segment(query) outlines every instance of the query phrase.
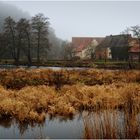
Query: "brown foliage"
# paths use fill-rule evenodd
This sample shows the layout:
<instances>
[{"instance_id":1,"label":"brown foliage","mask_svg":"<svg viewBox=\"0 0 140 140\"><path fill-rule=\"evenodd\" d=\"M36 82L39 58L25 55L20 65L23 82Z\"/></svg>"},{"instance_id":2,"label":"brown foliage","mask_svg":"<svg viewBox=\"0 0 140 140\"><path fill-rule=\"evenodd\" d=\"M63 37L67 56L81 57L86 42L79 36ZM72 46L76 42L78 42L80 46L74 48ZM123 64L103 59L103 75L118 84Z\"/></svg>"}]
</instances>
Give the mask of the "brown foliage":
<instances>
[{"instance_id":1,"label":"brown foliage","mask_svg":"<svg viewBox=\"0 0 140 140\"><path fill-rule=\"evenodd\" d=\"M20 90L9 90L5 89L2 87L0 87L0 101L1 99L0 108L0 114L2 115L13 116L19 120L22 121L31 121L40 122L44 120L45 118L45 113L47 113L53 116L59 115L68 117L73 115L77 112L83 110L94 111L112 109L116 109L123 110L127 112L129 111L132 115L133 112L136 113L140 111L140 88L139 84L135 83L117 83L119 84L101 85L103 86L98 85L94 86L86 86L81 84L79 85L68 86L64 86L59 90L55 90L55 87L43 86L31 86L25 87Z\"/></svg>"},{"instance_id":2,"label":"brown foliage","mask_svg":"<svg viewBox=\"0 0 140 140\"><path fill-rule=\"evenodd\" d=\"M133 70L129 71L115 71L97 70L93 69L89 70L65 70L55 71L47 69L34 69L30 70L22 69L14 69L12 70L0 70L0 84L9 89L20 89L27 86L33 86L44 85L55 86L56 89L60 89L63 85L73 85L79 83L83 83L86 85L91 85L89 86L96 85L100 85L107 84L105 85L111 84L117 82L124 82L128 83L133 82L140 83L140 71Z\"/></svg>"}]
</instances>

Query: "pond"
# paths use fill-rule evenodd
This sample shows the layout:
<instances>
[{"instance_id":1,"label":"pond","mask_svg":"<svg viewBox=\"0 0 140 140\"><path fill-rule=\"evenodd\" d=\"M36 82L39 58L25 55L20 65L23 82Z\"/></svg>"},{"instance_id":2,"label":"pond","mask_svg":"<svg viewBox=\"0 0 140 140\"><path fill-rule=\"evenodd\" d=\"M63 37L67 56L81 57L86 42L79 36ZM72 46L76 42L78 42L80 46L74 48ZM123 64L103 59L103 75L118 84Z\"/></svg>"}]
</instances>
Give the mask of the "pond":
<instances>
[{"instance_id":1,"label":"pond","mask_svg":"<svg viewBox=\"0 0 140 140\"><path fill-rule=\"evenodd\" d=\"M95 69L94 70L98 68L86 67L57 67L53 66L55 67L51 66L52 67L46 66L38 66L40 67L34 66L30 66L30 67L22 65L18 66L12 65L0 65L0 69L13 69L18 68L33 69L39 69L37 68L44 69L59 70L82 70L80 71L85 70L91 70ZM119 71L120 69L115 68L117 69L105 68L100 68L100 70L111 71Z\"/></svg>"},{"instance_id":2,"label":"pond","mask_svg":"<svg viewBox=\"0 0 140 140\"><path fill-rule=\"evenodd\" d=\"M0 120L0 138L6 139L10 138L14 139L18 138L22 139L27 138L29 139L34 138L45 138L57 139L55 138L64 139L81 139L86 137L84 136L91 135L94 139L94 135L91 132L93 131L94 134L100 134L99 138L101 138L105 137L103 135L109 131L113 133L115 127L116 137L119 138L126 138L126 130L127 132L126 126L132 129L134 129L134 128L138 130L138 134L136 135L140 136L140 114L136 114L137 123L135 127L133 123L133 125L131 123L131 119L129 118L130 124L127 120L127 125L126 122L126 118L124 113L119 111L110 111L112 112L107 111L103 112L94 112L90 113L86 112L80 113L76 115L72 118L71 119L67 119L62 117L51 118L47 115L45 122L41 124L21 124L17 122L17 121L13 119L5 120ZM106 127L107 131L105 132L104 130ZM133 126L132 128L131 127L131 125Z\"/></svg>"},{"instance_id":3,"label":"pond","mask_svg":"<svg viewBox=\"0 0 140 140\"><path fill-rule=\"evenodd\" d=\"M92 69L94 68L82 67L54 67L42 66L36 67L38 66L32 66L30 67L22 65L18 66L12 65L0 65L0 68L3 69L7 69L20 68L25 68L29 69L27 68L34 69L41 68L42 69L46 69L59 70L63 69L66 70L83 70Z\"/></svg>"},{"instance_id":4,"label":"pond","mask_svg":"<svg viewBox=\"0 0 140 140\"><path fill-rule=\"evenodd\" d=\"M58 138L62 139L65 138L69 138L67 139L74 138L82 138L83 130L84 127L82 119L80 116L81 115L76 115L74 118L70 119L59 117L51 119L48 116L46 119L44 123L42 124L37 124L31 125L25 124L21 124L17 122L13 119L6 120L4 121L0 121L0 138L4 139L7 138L5 139L13 138L11 139L21 138L19 139L28 138L28 139L35 138L54 138L52 139Z\"/></svg>"}]
</instances>

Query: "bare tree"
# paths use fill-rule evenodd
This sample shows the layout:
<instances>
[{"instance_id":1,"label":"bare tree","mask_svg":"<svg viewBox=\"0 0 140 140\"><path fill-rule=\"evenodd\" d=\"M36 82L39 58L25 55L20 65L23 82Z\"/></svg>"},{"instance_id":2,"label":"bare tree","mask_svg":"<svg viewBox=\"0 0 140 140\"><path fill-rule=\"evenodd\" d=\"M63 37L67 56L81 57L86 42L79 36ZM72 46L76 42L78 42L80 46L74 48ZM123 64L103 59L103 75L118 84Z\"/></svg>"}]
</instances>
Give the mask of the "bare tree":
<instances>
[{"instance_id":1,"label":"bare tree","mask_svg":"<svg viewBox=\"0 0 140 140\"><path fill-rule=\"evenodd\" d=\"M7 17L5 20L4 27L4 33L7 41L7 45L9 48L12 56L15 61L16 65L18 65L19 59L17 54L19 54L18 51L16 44L16 23L11 17Z\"/></svg>"},{"instance_id":2,"label":"bare tree","mask_svg":"<svg viewBox=\"0 0 140 140\"><path fill-rule=\"evenodd\" d=\"M133 26L130 28L133 34L133 36L137 38L138 39L139 49L140 50L140 26L138 25L134 26ZM138 61L140 62L140 51L139 52L139 57Z\"/></svg>"},{"instance_id":3,"label":"bare tree","mask_svg":"<svg viewBox=\"0 0 140 140\"><path fill-rule=\"evenodd\" d=\"M126 46L128 54L128 58L127 59L129 68L132 69L133 67L133 59L131 58L131 54L129 54L130 45L131 39L132 38L131 35L131 29L127 27L123 32L120 33L123 35L123 36L125 40L125 43L126 41L128 45Z\"/></svg>"},{"instance_id":4,"label":"bare tree","mask_svg":"<svg viewBox=\"0 0 140 140\"><path fill-rule=\"evenodd\" d=\"M31 28L30 21L24 18L22 18L22 20L21 18L17 24L18 28L18 29L21 34L21 39L24 40L24 48L23 49L25 50L25 54L27 57L28 61L28 65L31 65L32 61L31 54ZM25 45L26 46L27 43L27 49L26 49Z\"/></svg>"},{"instance_id":5,"label":"bare tree","mask_svg":"<svg viewBox=\"0 0 140 140\"><path fill-rule=\"evenodd\" d=\"M95 50L98 44L99 43L95 40L93 40L90 45L88 45L85 51L86 57L92 60L95 58Z\"/></svg>"},{"instance_id":6,"label":"bare tree","mask_svg":"<svg viewBox=\"0 0 140 140\"><path fill-rule=\"evenodd\" d=\"M16 33L16 48L17 52L16 53L17 59L17 63L19 63L20 54L21 52L21 48L23 36L23 30L22 23L22 19L20 20L16 23L16 31L15 29Z\"/></svg>"},{"instance_id":7,"label":"bare tree","mask_svg":"<svg viewBox=\"0 0 140 140\"><path fill-rule=\"evenodd\" d=\"M14 60L16 61L16 54L15 43L16 45L15 41L16 43L15 38L15 33L16 23L11 17L7 17L5 20L4 27L5 25L4 32L7 39L7 44L10 48L11 53Z\"/></svg>"},{"instance_id":8,"label":"bare tree","mask_svg":"<svg viewBox=\"0 0 140 140\"><path fill-rule=\"evenodd\" d=\"M72 57L72 53L73 49L71 43L67 41L63 41L62 44L62 53L63 59L68 60L70 60Z\"/></svg>"},{"instance_id":9,"label":"bare tree","mask_svg":"<svg viewBox=\"0 0 140 140\"><path fill-rule=\"evenodd\" d=\"M37 64L39 67L40 59L40 51L42 47L48 48L49 47L48 43L49 45L48 40L48 27L49 23L48 18L43 15L43 14L40 13L36 15L32 18L32 27L35 37L37 41Z\"/></svg>"},{"instance_id":10,"label":"bare tree","mask_svg":"<svg viewBox=\"0 0 140 140\"><path fill-rule=\"evenodd\" d=\"M126 61L130 60L129 59L129 54L130 44L132 37L131 36L131 32L130 28L127 27L123 32L120 33L123 35L123 38L125 42L126 46L123 47L126 47L126 52L127 50L126 56L127 54Z\"/></svg>"},{"instance_id":11,"label":"bare tree","mask_svg":"<svg viewBox=\"0 0 140 140\"><path fill-rule=\"evenodd\" d=\"M0 59L3 55L5 50L4 44L5 40L4 42L4 38L1 32L0 34Z\"/></svg>"}]
</instances>

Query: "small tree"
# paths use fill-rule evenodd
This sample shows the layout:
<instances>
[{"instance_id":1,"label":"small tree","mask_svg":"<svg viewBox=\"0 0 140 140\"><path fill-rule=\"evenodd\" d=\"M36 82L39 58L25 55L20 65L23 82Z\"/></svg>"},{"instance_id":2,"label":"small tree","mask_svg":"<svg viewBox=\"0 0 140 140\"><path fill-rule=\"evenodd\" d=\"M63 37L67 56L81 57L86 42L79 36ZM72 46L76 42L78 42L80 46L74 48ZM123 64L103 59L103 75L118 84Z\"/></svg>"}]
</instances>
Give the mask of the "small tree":
<instances>
[{"instance_id":1,"label":"small tree","mask_svg":"<svg viewBox=\"0 0 140 140\"><path fill-rule=\"evenodd\" d=\"M16 41L16 23L11 17L7 17L5 20L4 27L4 31L5 37L7 41L7 44L5 44L9 47L11 54L11 55L15 61L16 65L18 65L19 61L19 49L17 48Z\"/></svg>"},{"instance_id":2,"label":"small tree","mask_svg":"<svg viewBox=\"0 0 140 140\"><path fill-rule=\"evenodd\" d=\"M24 40L24 48L21 48L24 50L25 54L27 57L28 61L28 65L31 65L32 61L31 54L31 28L30 21L24 18L22 18L22 20L21 18L17 24L17 28L21 34L21 39ZM27 45L27 50L25 46Z\"/></svg>"},{"instance_id":3,"label":"small tree","mask_svg":"<svg viewBox=\"0 0 140 140\"><path fill-rule=\"evenodd\" d=\"M126 43L126 46L124 46L124 54L126 55L126 59L124 60L128 61L129 59L129 54L130 44L129 44L131 40L131 35L130 28L127 27L123 32L120 33L122 34L124 39Z\"/></svg>"},{"instance_id":4,"label":"small tree","mask_svg":"<svg viewBox=\"0 0 140 140\"><path fill-rule=\"evenodd\" d=\"M21 18L16 24L16 41L17 55L17 60L19 61L21 50L22 44L23 42L22 41L24 37L24 32L22 20ZM18 63L19 63L19 62L18 61Z\"/></svg>"},{"instance_id":5,"label":"small tree","mask_svg":"<svg viewBox=\"0 0 140 140\"><path fill-rule=\"evenodd\" d=\"M72 54L73 50L71 43L67 41L63 41L62 46L62 53L63 59L67 60L72 58Z\"/></svg>"},{"instance_id":6,"label":"small tree","mask_svg":"<svg viewBox=\"0 0 140 140\"><path fill-rule=\"evenodd\" d=\"M129 29L132 31L134 38L135 36L138 40L139 46L139 51L140 49L140 26L138 25L134 26L133 26ZM139 53L139 57L138 61L140 62L140 50Z\"/></svg>"},{"instance_id":7,"label":"small tree","mask_svg":"<svg viewBox=\"0 0 140 140\"><path fill-rule=\"evenodd\" d=\"M48 38L48 27L49 23L48 18L43 15L43 14L40 13L36 15L32 18L32 27L34 34L35 38L37 41L37 64L39 67L40 59L40 52L42 47L47 48L49 47Z\"/></svg>"},{"instance_id":8,"label":"small tree","mask_svg":"<svg viewBox=\"0 0 140 140\"><path fill-rule=\"evenodd\" d=\"M4 38L2 34L0 32L0 58L3 56L5 49L3 42L4 44Z\"/></svg>"},{"instance_id":9,"label":"small tree","mask_svg":"<svg viewBox=\"0 0 140 140\"><path fill-rule=\"evenodd\" d=\"M98 44L99 43L95 40L93 40L89 46L88 44L88 48L87 46L85 53L86 57L91 59L92 61L95 57L95 51L96 47Z\"/></svg>"}]
</instances>

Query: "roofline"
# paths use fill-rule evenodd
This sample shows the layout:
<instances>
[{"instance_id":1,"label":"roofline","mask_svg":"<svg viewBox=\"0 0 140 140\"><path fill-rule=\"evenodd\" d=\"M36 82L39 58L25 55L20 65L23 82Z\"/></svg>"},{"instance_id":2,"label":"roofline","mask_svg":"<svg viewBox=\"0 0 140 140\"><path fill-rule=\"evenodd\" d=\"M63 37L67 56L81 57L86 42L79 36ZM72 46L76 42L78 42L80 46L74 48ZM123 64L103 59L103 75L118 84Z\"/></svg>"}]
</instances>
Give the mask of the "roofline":
<instances>
[{"instance_id":1,"label":"roofline","mask_svg":"<svg viewBox=\"0 0 140 140\"><path fill-rule=\"evenodd\" d=\"M110 34L112 35L108 35L105 37L109 37L113 36L111 37L122 36L128 36L126 35L133 36L130 34L119 34L115 35L114 33L114 35Z\"/></svg>"},{"instance_id":2,"label":"roofline","mask_svg":"<svg viewBox=\"0 0 140 140\"><path fill-rule=\"evenodd\" d=\"M74 38L106 38L104 37L71 37Z\"/></svg>"}]
</instances>

